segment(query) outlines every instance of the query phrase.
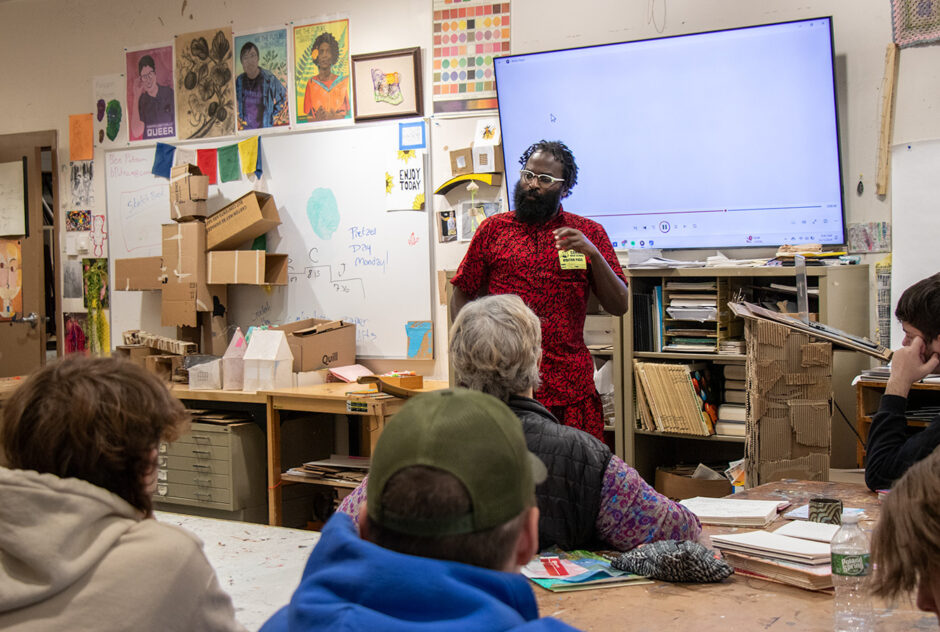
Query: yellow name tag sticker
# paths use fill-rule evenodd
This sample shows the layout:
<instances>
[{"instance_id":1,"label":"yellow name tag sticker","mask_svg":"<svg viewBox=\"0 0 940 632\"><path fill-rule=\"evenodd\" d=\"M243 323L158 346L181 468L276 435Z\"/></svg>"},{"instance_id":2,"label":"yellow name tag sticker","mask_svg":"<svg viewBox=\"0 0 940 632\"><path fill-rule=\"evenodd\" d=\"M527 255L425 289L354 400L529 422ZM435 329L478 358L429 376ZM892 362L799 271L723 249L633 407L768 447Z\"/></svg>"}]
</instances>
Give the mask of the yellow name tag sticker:
<instances>
[{"instance_id":1,"label":"yellow name tag sticker","mask_svg":"<svg viewBox=\"0 0 940 632\"><path fill-rule=\"evenodd\" d=\"M573 250L562 250L558 252L561 268L564 270L586 270L586 259L585 255Z\"/></svg>"}]
</instances>

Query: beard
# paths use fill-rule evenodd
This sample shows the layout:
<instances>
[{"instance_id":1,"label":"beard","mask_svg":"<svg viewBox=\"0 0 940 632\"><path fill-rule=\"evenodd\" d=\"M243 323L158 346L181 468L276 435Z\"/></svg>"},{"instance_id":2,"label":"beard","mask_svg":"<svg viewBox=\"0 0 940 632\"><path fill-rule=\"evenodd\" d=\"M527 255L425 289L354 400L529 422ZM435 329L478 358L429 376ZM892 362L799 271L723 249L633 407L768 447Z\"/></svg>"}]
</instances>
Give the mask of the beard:
<instances>
[{"instance_id":1,"label":"beard","mask_svg":"<svg viewBox=\"0 0 940 632\"><path fill-rule=\"evenodd\" d=\"M538 190L529 190L522 185L521 181L517 181L513 194L515 217L521 222L534 225L545 223L554 217L558 212L561 195L561 191L551 192L545 192Z\"/></svg>"}]
</instances>

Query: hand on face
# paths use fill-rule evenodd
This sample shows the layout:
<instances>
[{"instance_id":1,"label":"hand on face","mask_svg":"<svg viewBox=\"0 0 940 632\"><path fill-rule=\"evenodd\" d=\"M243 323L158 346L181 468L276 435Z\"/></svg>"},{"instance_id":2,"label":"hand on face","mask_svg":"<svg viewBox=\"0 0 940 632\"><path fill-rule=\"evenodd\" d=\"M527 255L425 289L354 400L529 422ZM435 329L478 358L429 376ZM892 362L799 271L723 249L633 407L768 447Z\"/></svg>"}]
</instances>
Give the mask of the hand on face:
<instances>
[{"instance_id":1,"label":"hand on face","mask_svg":"<svg viewBox=\"0 0 940 632\"><path fill-rule=\"evenodd\" d=\"M553 231L555 239L555 245L558 250L573 250L585 255L590 258L597 256L599 252L592 242L580 231L576 229L568 227L563 227Z\"/></svg>"},{"instance_id":2,"label":"hand on face","mask_svg":"<svg viewBox=\"0 0 940 632\"><path fill-rule=\"evenodd\" d=\"M940 364L940 356L935 352L928 350L923 338L918 336L910 338L910 343L894 352L891 365L891 376L889 380L889 387L885 390L890 394L897 394L906 396L911 384L923 378L934 371ZM894 390L903 389L903 394Z\"/></svg>"}]
</instances>

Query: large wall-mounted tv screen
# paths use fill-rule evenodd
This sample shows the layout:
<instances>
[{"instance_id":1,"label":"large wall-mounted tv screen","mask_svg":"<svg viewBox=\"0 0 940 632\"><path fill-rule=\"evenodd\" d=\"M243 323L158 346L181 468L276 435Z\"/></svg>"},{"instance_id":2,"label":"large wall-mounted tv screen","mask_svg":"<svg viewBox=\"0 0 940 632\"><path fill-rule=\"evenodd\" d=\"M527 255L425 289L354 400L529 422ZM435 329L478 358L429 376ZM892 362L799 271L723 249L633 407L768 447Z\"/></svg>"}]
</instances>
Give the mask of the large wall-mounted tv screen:
<instances>
[{"instance_id":1,"label":"large wall-mounted tv screen","mask_svg":"<svg viewBox=\"0 0 940 632\"><path fill-rule=\"evenodd\" d=\"M495 67L504 155L510 191L518 178L519 158L528 146L539 139L562 140L572 149L579 168L578 183L563 203L566 210L601 222L616 248L705 248L779 245L785 243L844 243L843 204L831 17L798 21L574 49L497 57Z\"/></svg>"}]
</instances>

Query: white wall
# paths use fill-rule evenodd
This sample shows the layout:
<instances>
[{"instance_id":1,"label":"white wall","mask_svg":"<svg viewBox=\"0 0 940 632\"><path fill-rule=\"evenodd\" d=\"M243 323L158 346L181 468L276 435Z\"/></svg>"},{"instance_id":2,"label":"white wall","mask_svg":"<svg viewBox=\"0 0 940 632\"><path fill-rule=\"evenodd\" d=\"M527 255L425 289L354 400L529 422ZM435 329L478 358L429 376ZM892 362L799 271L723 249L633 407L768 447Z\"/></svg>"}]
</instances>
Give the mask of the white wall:
<instances>
[{"instance_id":1,"label":"white wall","mask_svg":"<svg viewBox=\"0 0 940 632\"><path fill-rule=\"evenodd\" d=\"M91 111L91 77L123 71L123 48L170 41L174 34L215 27L228 22L238 31L342 13L350 18L352 54L418 45L424 49L425 85L429 85L431 0L327 0L309 3L296 0L222 0L151 0L147 2L104 0L0 0L0 55L7 71L0 97L0 134L52 128L59 131L59 157L63 167L67 165L67 115ZM891 38L890 5L886 0L725 0L721 2L694 0L584 0L575 4L562 0L512 0L513 53L587 45L829 15L833 15L847 222L890 220L890 196L881 199L874 195L884 51ZM936 46L901 51L895 142L940 137L940 121L935 107L940 99L940 76L935 70L940 60L940 50ZM438 360L414 367L428 375L446 376L444 308L436 307ZM461 142L460 135L473 124L442 120L431 127L434 146ZM437 244L434 255L436 269L456 266L465 246ZM445 158L432 156L432 186L447 178ZM866 185L863 196L854 192L860 174ZM104 196L103 180L98 177L96 196ZM64 177L61 200L67 200ZM97 174L104 172L98 158Z\"/></svg>"}]
</instances>

